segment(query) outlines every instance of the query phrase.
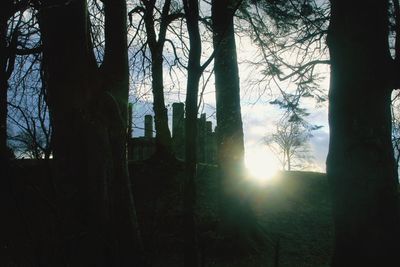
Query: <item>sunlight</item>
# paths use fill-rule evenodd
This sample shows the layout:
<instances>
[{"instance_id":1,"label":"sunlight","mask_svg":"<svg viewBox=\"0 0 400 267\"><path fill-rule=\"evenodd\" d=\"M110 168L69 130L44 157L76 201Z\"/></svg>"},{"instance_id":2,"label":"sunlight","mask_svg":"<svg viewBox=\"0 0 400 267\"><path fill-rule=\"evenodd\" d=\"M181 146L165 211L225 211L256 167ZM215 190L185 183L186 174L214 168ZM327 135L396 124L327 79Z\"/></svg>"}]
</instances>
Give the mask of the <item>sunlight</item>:
<instances>
[{"instance_id":1,"label":"sunlight","mask_svg":"<svg viewBox=\"0 0 400 267\"><path fill-rule=\"evenodd\" d=\"M245 159L245 163L251 178L258 182L263 183L270 181L273 176L277 173L279 169L279 165L276 159L273 154L264 148L253 148L255 149L250 149L246 151Z\"/></svg>"}]
</instances>

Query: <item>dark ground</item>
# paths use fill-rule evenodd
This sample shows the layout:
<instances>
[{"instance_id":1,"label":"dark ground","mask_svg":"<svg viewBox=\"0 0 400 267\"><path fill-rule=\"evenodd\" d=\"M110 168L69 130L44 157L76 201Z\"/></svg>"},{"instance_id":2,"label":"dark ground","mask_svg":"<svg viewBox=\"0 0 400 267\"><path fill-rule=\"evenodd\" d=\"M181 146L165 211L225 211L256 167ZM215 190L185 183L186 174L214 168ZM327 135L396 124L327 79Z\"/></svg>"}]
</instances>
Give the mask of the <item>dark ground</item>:
<instances>
[{"instance_id":1,"label":"dark ground","mask_svg":"<svg viewBox=\"0 0 400 267\"><path fill-rule=\"evenodd\" d=\"M216 267L251 267L274 266L274 261L278 258L279 266L299 267L304 266L329 266L329 262L333 243L333 232L331 214L331 204L325 175L320 173L304 172L283 173L269 184L261 187L255 184L245 183L243 187L245 198L251 202L262 226L265 230L270 241L266 247L258 247L254 253L245 257L231 251L229 244L216 234L216 228L218 224L217 213L217 188L215 167L201 165L199 169L198 188L198 206L196 220L198 224L200 249L199 253L203 266ZM58 221L57 210L52 201L51 181L48 177L45 164L28 161L14 162L13 172L14 179L1 179L0 192L0 266L32 266L41 257L46 257L46 248L52 241L47 239L54 230L54 222ZM138 216L148 257L154 266L182 266L183 239L181 233L181 224L182 166L156 165L149 163L130 163L130 169Z\"/></svg>"}]
</instances>

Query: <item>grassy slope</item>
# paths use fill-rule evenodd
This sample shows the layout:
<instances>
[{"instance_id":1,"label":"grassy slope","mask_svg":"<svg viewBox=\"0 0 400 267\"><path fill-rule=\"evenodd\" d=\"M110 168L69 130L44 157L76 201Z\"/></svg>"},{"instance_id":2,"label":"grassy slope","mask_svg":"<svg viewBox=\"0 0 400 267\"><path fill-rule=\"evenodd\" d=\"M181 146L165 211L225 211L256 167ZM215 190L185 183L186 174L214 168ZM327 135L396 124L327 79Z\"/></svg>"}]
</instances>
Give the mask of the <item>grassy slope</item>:
<instances>
[{"instance_id":1,"label":"grassy slope","mask_svg":"<svg viewBox=\"0 0 400 267\"><path fill-rule=\"evenodd\" d=\"M261 186L254 184L243 185L244 197L248 198L253 204L261 223L274 244L279 240L279 266L328 266L333 242L333 228L331 214L331 205L328 187L325 174L309 172L288 172L278 174L271 183ZM202 167L199 172L200 176L198 186L200 224L207 222L211 218L201 219L208 214L212 217L216 211L215 206L216 196L215 169L208 167ZM272 259L275 255L275 251L269 250L263 258ZM270 266L266 263L271 261L265 260L266 265L252 265L255 266ZM243 263L241 266L250 266Z\"/></svg>"},{"instance_id":2,"label":"grassy slope","mask_svg":"<svg viewBox=\"0 0 400 267\"><path fill-rule=\"evenodd\" d=\"M282 177L278 178L277 183L265 188L260 194L256 203L257 208L267 230L275 240L280 239L280 262L279 266L328 266L332 249L333 239L333 227L331 213L331 203L325 174L304 172L282 173Z\"/></svg>"}]
</instances>

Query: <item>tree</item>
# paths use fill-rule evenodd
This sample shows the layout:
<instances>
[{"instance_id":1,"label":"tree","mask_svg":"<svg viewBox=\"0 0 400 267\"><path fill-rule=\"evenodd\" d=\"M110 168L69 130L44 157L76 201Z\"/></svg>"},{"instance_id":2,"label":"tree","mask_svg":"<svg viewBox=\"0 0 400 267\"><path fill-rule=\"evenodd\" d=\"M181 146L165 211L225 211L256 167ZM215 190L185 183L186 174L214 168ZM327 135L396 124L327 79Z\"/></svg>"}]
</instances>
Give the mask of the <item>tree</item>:
<instances>
[{"instance_id":1,"label":"tree","mask_svg":"<svg viewBox=\"0 0 400 267\"><path fill-rule=\"evenodd\" d=\"M394 98L395 99L392 99L391 111L392 115L392 140L394 151L395 160L397 168L398 169L399 168L400 158L400 117L399 119L400 113L400 108L398 99L399 95L397 93Z\"/></svg>"},{"instance_id":2,"label":"tree","mask_svg":"<svg viewBox=\"0 0 400 267\"><path fill-rule=\"evenodd\" d=\"M128 13L131 18L133 13L139 13L143 14L143 19L146 31L147 46L149 47L151 56L151 74L152 78L153 106L155 117L156 141L157 149L156 153L163 156L170 157L172 154L172 140L170 131L168 125L168 113L165 104L164 94L163 61L164 63L163 53L164 47L167 40L166 37L169 25L177 18L182 17L182 13L175 11L171 13L171 0L166 0L162 6L159 25L156 24L154 13L158 12L158 9L156 5L156 0L144 1L141 1L142 5L135 8ZM158 28L158 33L155 32Z\"/></svg>"},{"instance_id":3,"label":"tree","mask_svg":"<svg viewBox=\"0 0 400 267\"><path fill-rule=\"evenodd\" d=\"M62 252L62 257L46 257L47 265L68 264L74 266L80 265L113 266L143 266L140 235L128 175L126 153L128 95L128 71L126 22L127 18L125 1L104 1L105 23L105 49L103 63L98 67L93 51L90 36L86 0L76 1L49 1L40 5L39 20L43 45L43 62L45 70L49 106L53 128L53 150L55 171L54 176L62 221L59 226L60 239L54 249Z\"/></svg>"},{"instance_id":4,"label":"tree","mask_svg":"<svg viewBox=\"0 0 400 267\"><path fill-rule=\"evenodd\" d=\"M185 139L185 162L186 166L184 188L184 214L185 240L184 265L189 267L194 267L198 266L197 247L194 210L196 194L195 182L197 158L197 145L196 147L197 135L198 93L200 77L202 72L200 64L201 54L201 40L198 22L199 16L198 0L183 0L186 22L189 34L190 42L190 46L188 66L188 72L186 106Z\"/></svg>"},{"instance_id":5,"label":"tree","mask_svg":"<svg viewBox=\"0 0 400 267\"><path fill-rule=\"evenodd\" d=\"M188 65L187 69L188 73L187 86L185 132L185 162L186 166L184 188L184 204L185 236L186 240L185 251L185 266L193 267L198 266L195 222L194 212L196 195L195 180L197 174L196 170L197 166L197 149L198 119L197 120L198 110L199 84L202 73L212 61L212 56L205 63L201 65L202 46L199 25L199 7L198 0L183 0L187 28L189 35L190 48L188 58Z\"/></svg>"},{"instance_id":6,"label":"tree","mask_svg":"<svg viewBox=\"0 0 400 267\"><path fill-rule=\"evenodd\" d=\"M394 161L391 137L391 91L398 85L398 65L396 61L399 55L397 49L395 60L391 58L388 39L389 29L389 1L360 0L348 2L331 0L331 16L327 40L330 53L331 69L329 108L330 142L327 163L327 175L332 188L335 230L335 245L332 266L390 266L399 265L397 254L400 237L399 196L397 190L397 169ZM399 17L397 12L396 17L398 22ZM400 38L398 30L396 36Z\"/></svg>"},{"instance_id":7,"label":"tree","mask_svg":"<svg viewBox=\"0 0 400 267\"><path fill-rule=\"evenodd\" d=\"M305 167L310 159L310 152L307 146L309 140L312 136L311 132L319 127L313 126L309 126L302 121L284 117L276 125L276 130L266 137L264 141L281 162L283 170L291 171L293 166L300 168Z\"/></svg>"},{"instance_id":8,"label":"tree","mask_svg":"<svg viewBox=\"0 0 400 267\"><path fill-rule=\"evenodd\" d=\"M13 51L16 47L16 41L17 33L14 32L12 40L8 34L8 21L18 10L26 8L29 1L15 1L7 0L2 6L0 13L0 164L8 157L7 136L7 102L8 80L11 76L14 64L15 54Z\"/></svg>"},{"instance_id":9,"label":"tree","mask_svg":"<svg viewBox=\"0 0 400 267\"><path fill-rule=\"evenodd\" d=\"M9 31L14 32L12 39L16 39L15 44L10 52L14 54L11 68L12 74L8 82L9 86L8 103L8 118L7 122L10 134L8 136L9 144L14 150L18 157L39 158L49 159L51 154L51 127L46 99L46 91L45 87L46 83L42 82L45 75L42 66L41 44L40 35L38 29L37 12L33 7L26 10L19 12L11 19Z\"/></svg>"},{"instance_id":10,"label":"tree","mask_svg":"<svg viewBox=\"0 0 400 267\"><path fill-rule=\"evenodd\" d=\"M244 170L244 148L243 131L240 102L240 97L239 74L237 60L233 18L235 13L241 2L242 1L220 0L212 0L212 22L214 55L214 71L215 77L216 99L218 167L219 172L221 232L226 237L242 251L249 251L253 248L251 242L258 238L262 240L255 216L248 202L240 197L242 194L242 185Z\"/></svg>"},{"instance_id":11,"label":"tree","mask_svg":"<svg viewBox=\"0 0 400 267\"><path fill-rule=\"evenodd\" d=\"M1 141L0 150L0 158L5 159L8 153L7 143L14 148L16 139L6 133L13 132L11 128L16 125L21 131L18 137L25 136L20 140L28 141L23 146L27 148L26 144L34 145L29 148L30 152L44 150L37 146L32 138L34 131L28 132L28 128L33 125L28 125L26 118L30 116L29 124L35 124L34 116L38 116L41 130L45 130L44 134L47 134L47 130L43 123L43 113L40 109L45 106L44 102L43 95L37 93L39 101L36 111L30 114L31 110L22 115L22 110L27 110L31 106L36 106L35 100L31 100L28 104L24 100L28 99L26 87L26 80L31 79L31 73L39 73L33 68L39 66L39 58L38 54L41 52L40 39L37 29L37 20L35 15L34 2L27 0L21 0L19 1L6 1L0 14L0 22L1 26L0 35L0 85L0 137ZM16 119L16 113L21 113L20 120ZM48 156L50 150L46 148ZM45 139L50 139L46 135Z\"/></svg>"},{"instance_id":12,"label":"tree","mask_svg":"<svg viewBox=\"0 0 400 267\"><path fill-rule=\"evenodd\" d=\"M25 107L25 108L9 103L9 106L14 114L10 114L9 119L9 125L14 128L15 134L9 136L10 145L19 157L24 157L36 159L49 159L51 155L51 127L49 123L47 107L43 99L37 100L38 108L35 112Z\"/></svg>"},{"instance_id":13,"label":"tree","mask_svg":"<svg viewBox=\"0 0 400 267\"><path fill-rule=\"evenodd\" d=\"M246 60L254 69L251 73L257 71L260 75L251 75L249 82L251 86L255 88L260 96L268 93L273 94L275 87L287 102L285 95L290 94L296 94L298 98L314 98L318 104L327 100L325 89L318 84L321 77L321 70L320 66L329 64L329 57L325 41L329 19L329 4L328 0L316 1L312 0L274 1L250 1L240 9L239 17L245 22L241 24L240 30L248 33L257 48L258 56L253 60ZM287 83L296 84L292 91L287 87ZM295 105L299 103L297 99L290 99L291 105Z\"/></svg>"},{"instance_id":14,"label":"tree","mask_svg":"<svg viewBox=\"0 0 400 267\"><path fill-rule=\"evenodd\" d=\"M12 5L12 1L7 1L5 5L2 9L0 15L0 78L0 126L0 161L2 162L6 158L7 144L7 124L6 126L7 118L7 91L8 87L7 78L7 62L8 58L7 47L7 22L10 16Z\"/></svg>"},{"instance_id":15,"label":"tree","mask_svg":"<svg viewBox=\"0 0 400 267\"><path fill-rule=\"evenodd\" d=\"M230 198L230 202L235 200L236 196L230 195L234 192L227 192L236 182L237 184L243 167L244 153L243 129L241 116L240 101L239 73L238 69L234 33L233 17L237 7L235 5L236 1L228 1L230 0L216 1L212 1L212 19L213 41L215 54L214 63L215 82L216 92L216 102L217 128L218 162L221 173L222 184L221 186L226 199ZM226 211L233 209L233 203L224 203L228 206L223 205ZM235 219L230 218L232 224ZM222 217L228 217L227 213Z\"/></svg>"}]
</instances>

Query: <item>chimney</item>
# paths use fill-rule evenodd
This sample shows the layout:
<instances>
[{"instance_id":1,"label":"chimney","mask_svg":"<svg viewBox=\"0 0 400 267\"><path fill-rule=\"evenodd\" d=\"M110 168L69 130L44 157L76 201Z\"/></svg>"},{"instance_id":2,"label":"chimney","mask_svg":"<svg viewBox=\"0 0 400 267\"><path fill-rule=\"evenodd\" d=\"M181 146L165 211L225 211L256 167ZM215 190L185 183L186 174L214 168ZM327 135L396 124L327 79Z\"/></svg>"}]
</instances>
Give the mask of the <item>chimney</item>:
<instances>
[{"instance_id":1,"label":"chimney","mask_svg":"<svg viewBox=\"0 0 400 267\"><path fill-rule=\"evenodd\" d=\"M172 106L173 111L172 126L172 133L173 149L177 158L182 159L184 159L185 155L185 150L184 146L185 146L184 140L185 132L184 126L185 128L184 109L184 103L173 103Z\"/></svg>"},{"instance_id":2,"label":"chimney","mask_svg":"<svg viewBox=\"0 0 400 267\"><path fill-rule=\"evenodd\" d=\"M128 138L132 138L133 134L133 118L132 120L133 116L133 105L134 104L130 103L128 105L128 127L127 131L128 135Z\"/></svg>"},{"instance_id":3,"label":"chimney","mask_svg":"<svg viewBox=\"0 0 400 267\"><path fill-rule=\"evenodd\" d=\"M148 138L153 138L153 119L152 115L145 115L144 127L145 129L145 137Z\"/></svg>"}]
</instances>

